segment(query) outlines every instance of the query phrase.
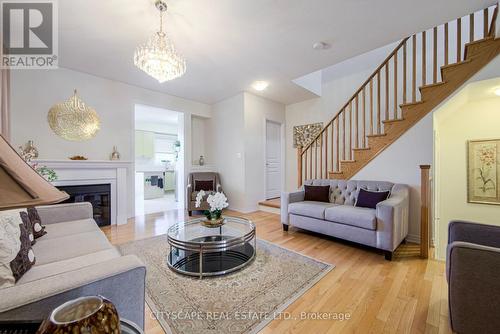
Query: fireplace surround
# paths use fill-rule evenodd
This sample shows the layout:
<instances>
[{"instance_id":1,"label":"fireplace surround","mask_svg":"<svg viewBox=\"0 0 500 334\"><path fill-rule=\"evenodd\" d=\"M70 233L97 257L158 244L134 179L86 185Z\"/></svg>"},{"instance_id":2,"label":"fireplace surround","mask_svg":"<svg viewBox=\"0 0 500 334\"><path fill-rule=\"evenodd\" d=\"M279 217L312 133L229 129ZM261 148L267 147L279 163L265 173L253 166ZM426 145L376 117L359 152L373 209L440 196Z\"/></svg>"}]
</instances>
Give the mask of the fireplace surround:
<instances>
[{"instance_id":1,"label":"fireplace surround","mask_svg":"<svg viewBox=\"0 0 500 334\"><path fill-rule=\"evenodd\" d=\"M57 186L57 188L67 193L70 197L62 203L88 202L91 203L93 210L93 217L99 227L111 225L111 184L107 184L89 184L75 185Z\"/></svg>"}]
</instances>

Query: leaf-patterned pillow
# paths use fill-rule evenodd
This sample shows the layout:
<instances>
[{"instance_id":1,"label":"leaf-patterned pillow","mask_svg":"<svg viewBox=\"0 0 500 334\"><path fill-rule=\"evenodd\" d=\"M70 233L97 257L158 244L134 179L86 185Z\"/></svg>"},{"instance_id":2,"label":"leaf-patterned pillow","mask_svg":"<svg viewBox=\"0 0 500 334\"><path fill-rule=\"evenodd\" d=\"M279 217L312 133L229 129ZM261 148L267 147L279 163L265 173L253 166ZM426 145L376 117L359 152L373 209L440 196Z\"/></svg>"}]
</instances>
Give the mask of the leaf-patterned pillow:
<instances>
[{"instance_id":1,"label":"leaf-patterned pillow","mask_svg":"<svg viewBox=\"0 0 500 334\"><path fill-rule=\"evenodd\" d=\"M30 221L32 222L33 227L33 231L34 237L35 239L39 238L47 233L45 230L45 226L43 226L39 215L36 209L37 208L32 207L27 209Z\"/></svg>"},{"instance_id":2,"label":"leaf-patterned pillow","mask_svg":"<svg viewBox=\"0 0 500 334\"><path fill-rule=\"evenodd\" d=\"M29 233L28 229L24 224L20 224L19 227L21 232L20 237L21 247L16 257L13 261L10 262L10 267L14 278L16 283L33 265L34 265L36 261L29 237Z\"/></svg>"}]
</instances>

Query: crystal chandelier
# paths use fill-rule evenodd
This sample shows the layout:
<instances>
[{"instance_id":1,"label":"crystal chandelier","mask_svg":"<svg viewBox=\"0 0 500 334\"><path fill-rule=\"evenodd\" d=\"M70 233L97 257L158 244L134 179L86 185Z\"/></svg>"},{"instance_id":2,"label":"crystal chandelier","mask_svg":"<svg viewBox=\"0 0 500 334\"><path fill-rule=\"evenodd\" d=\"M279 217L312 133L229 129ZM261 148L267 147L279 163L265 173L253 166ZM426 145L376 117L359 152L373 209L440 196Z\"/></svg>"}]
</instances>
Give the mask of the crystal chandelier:
<instances>
[{"instance_id":1,"label":"crystal chandelier","mask_svg":"<svg viewBox=\"0 0 500 334\"><path fill-rule=\"evenodd\" d=\"M134 56L134 64L140 69L157 80L161 83L180 77L186 72L186 62L175 50L174 46L166 34L163 30L163 13L167 11L167 6L164 1L158 0L155 3L156 8L160 11L160 30L153 35L146 43L139 46L136 50Z\"/></svg>"}]
</instances>

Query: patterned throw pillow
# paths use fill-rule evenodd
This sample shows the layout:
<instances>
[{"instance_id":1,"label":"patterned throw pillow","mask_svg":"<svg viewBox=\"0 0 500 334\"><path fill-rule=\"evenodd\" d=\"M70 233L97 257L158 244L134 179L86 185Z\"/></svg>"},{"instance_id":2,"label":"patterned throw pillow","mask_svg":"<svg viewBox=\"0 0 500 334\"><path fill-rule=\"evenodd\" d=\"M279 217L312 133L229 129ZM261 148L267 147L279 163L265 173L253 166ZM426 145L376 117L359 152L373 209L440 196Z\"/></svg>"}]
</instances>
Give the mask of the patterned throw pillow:
<instances>
[{"instance_id":1,"label":"patterned throw pillow","mask_svg":"<svg viewBox=\"0 0 500 334\"><path fill-rule=\"evenodd\" d=\"M19 213L23 223L27 230L29 239L32 246L33 245L37 242L36 241L34 235L34 225L30 219L28 214L27 211L20 211Z\"/></svg>"},{"instance_id":2,"label":"patterned throw pillow","mask_svg":"<svg viewBox=\"0 0 500 334\"><path fill-rule=\"evenodd\" d=\"M34 237L35 239L39 238L47 233L45 230L45 226L43 226L39 215L36 209L32 207L27 209L30 221L32 222L33 228Z\"/></svg>"},{"instance_id":3,"label":"patterned throw pillow","mask_svg":"<svg viewBox=\"0 0 500 334\"><path fill-rule=\"evenodd\" d=\"M16 283L33 265L34 265L36 261L29 237L29 233L28 228L23 224L19 225L21 233L20 236L21 247L15 259L10 262L10 267L14 278Z\"/></svg>"},{"instance_id":4,"label":"patterned throw pillow","mask_svg":"<svg viewBox=\"0 0 500 334\"><path fill-rule=\"evenodd\" d=\"M17 280L34 264L35 260L33 251L31 247L31 243L29 230L22 218L21 212L27 213L22 210L8 210L6 211L0 211L0 289L14 285Z\"/></svg>"}]
</instances>

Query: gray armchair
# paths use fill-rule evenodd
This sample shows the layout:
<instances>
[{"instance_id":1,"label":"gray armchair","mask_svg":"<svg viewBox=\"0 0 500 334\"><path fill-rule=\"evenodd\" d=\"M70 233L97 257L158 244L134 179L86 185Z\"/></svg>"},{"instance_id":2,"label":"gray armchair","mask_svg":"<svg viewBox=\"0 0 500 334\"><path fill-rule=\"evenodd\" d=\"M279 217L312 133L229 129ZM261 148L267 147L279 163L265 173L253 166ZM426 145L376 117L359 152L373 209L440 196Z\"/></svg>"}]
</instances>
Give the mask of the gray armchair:
<instances>
[{"instance_id":1,"label":"gray armchair","mask_svg":"<svg viewBox=\"0 0 500 334\"><path fill-rule=\"evenodd\" d=\"M494 333L499 333L500 329L500 226L486 225L461 221L452 221L449 225L449 235L446 260L451 328L456 333L479 333L483 334Z\"/></svg>"},{"instance_id":2,"label":"gray armchair","mask_svg":"<svg viewBox=\"0 0 500 334\"><path fill-rule=\"evenodd\" d=\"M200 207L196 208L195 204L197 195L200 189L206 192L212 191L221 192L223 191L220 182L219 174L214 172L196 172L189 174L186 194L187 196L187 204L189 216L192 216L192 211L199 210L208 210L209 206L205 199L203 200ZM211 185L211 187L206 187L207 183Z\"/></svg>"}]
</instances>

